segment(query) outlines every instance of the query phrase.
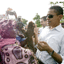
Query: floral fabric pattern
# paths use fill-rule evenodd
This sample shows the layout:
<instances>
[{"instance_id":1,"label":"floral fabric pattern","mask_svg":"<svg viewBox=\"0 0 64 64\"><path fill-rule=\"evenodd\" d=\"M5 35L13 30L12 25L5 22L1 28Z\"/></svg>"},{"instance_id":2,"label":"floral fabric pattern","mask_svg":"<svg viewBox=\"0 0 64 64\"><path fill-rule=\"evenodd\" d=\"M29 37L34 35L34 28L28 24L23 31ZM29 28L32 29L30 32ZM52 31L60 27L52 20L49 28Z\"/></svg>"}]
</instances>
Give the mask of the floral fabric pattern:
<instances>
[{"instance_id":1,"label":"floral fabric pattern","mask_svg":"<svg viewBox=\"0 0 64 64\"><path fill-rule=\"evenodd\" d=\"M37 64L37 63L34 57L33 56L32 52L28 49L26 49L20 46L11 44L12 45L7 45L2 48L1 57L2 55L3 64Z\"/></svg>"}]
</instances>

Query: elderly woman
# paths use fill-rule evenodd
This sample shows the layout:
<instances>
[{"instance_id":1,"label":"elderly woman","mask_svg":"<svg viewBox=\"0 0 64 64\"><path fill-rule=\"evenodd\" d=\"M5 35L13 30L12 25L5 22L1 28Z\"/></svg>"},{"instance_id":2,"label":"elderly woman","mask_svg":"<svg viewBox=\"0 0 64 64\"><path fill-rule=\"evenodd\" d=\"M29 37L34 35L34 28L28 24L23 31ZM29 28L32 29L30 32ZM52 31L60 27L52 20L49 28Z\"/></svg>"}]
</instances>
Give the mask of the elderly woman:
<instances>
[{"instance_id":1,"label":"elderly woman","mask_svg":"<svg viewBox=\"0 0 64 64\"><path fill-rule=\"evenodd\" d=\"M28 46L28 49L25 49L24 45L25 46L25 44L29 45L28 44L30 45L29 43L31 42L29 40L28 38L29 38L29 36L27 36L28 35L28 31L23 34L27 34L25 35L27 37L27 40L25 40L22 35L19 35L17 34L16 27L19 30L19 28L22 28L19 26L19 23L16 22L14 23L14 21L13 20L10 20L8 19L6 20L4 19L4 20L1 20L1 22L0 22L0 49L1 51L0 51L0 55L1 55L1 64L12 64L13 63L13 64L37 64L36 58L34 56L33 52L30 50L31 48ZM19 41L17 36L19 36L20 37L20 40ZM23 24L20 22L21 25ZM26 42L29 42L29 43L26 43ZM20 31L19 31L20 32ZM23 39L22 38L23 38ZM30 48L30 49L29 48Z\"/></svg>"}]
</instances>

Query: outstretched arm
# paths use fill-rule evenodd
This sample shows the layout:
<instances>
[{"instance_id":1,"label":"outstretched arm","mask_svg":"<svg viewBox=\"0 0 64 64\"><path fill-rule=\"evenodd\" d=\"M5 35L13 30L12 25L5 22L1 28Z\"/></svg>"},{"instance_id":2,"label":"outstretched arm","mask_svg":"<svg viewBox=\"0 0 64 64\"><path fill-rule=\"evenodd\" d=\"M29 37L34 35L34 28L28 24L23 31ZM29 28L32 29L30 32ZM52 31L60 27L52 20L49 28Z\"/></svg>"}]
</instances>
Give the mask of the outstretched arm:
<instances>
[{"instance_id":1,"label":"outstretched arm","mask_svg":"<svg viewBox=\"0 0 64 64\"><path fill-rule=\"evenodd\" d=\"M42 41L43 42L39 42L37 47L39 47L37 48L41 51L46 51L53 57L53 59L59 63L63 62L62 61L62 57L51 48L46 42ZM50 54L50 53L51 53L52 54Z\"/></svg>"},{"instance_id":2,"label":"outstretched arm","mask_svg":"<svg viewBox=\"0 0 64 64\"><path fill-rule=\"evenodd\" d=\"M8 8L6 12L7 17L9 15L14 15L16 20L17 20L17 15L15 11L14 12L12 8Z\"/></svg>"}]
</instances>

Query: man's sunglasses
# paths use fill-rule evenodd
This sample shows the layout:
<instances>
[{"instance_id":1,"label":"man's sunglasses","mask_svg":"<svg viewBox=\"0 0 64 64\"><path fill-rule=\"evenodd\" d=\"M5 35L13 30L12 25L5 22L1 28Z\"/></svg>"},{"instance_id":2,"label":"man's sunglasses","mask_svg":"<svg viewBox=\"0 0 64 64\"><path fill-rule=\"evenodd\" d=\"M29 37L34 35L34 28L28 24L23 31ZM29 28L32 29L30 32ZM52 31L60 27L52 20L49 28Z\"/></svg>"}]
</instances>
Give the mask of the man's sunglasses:
<instances>
[{"instance_id":1,"label":"man's sunglasses","mask_svg":"<svg viewBox=\"0 0 64 64\"><path fill-rule=\"evenodd\" d=\"M54 15L47 15L48 18L53 18Z\"/></svg>"}]
</instances>

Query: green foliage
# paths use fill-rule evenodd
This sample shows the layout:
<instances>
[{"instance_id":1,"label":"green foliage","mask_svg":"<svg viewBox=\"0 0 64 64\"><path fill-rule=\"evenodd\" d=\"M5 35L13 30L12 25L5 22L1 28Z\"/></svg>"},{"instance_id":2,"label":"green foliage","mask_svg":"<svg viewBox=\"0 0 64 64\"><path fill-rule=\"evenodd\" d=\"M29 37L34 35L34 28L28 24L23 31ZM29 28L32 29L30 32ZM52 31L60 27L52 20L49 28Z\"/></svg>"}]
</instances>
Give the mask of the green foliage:
<instances>
[{"instance_id":1,"label":"green foliage","mask_svg":"<svg viewBox=\"0 0 64 64\"><path fill-rule=\"evenodd\" d=\"M42 26L40 24L40 14L39 16L37 12L36 15L33 19L33 21L34 19L37 26L38 27Z\"/></svg>"},{"instance_id":2,"label":"green foliage","mask_svg":"<svg viewBox=\"0 0 64 64\"><path fill-rule=\"evenodd\" d=\"M22 22L26 25L27 25L28 20L22 18Z\"/></svg>"},{"instance_id":3,"label":"green foliage","mask_svg":"<svg viewBox=\"0 0 64 64\"><path fill-rule=\"evenodd\" d=\"M63 23L64 21L60 21L60 23Z\"/></svg>"},{"instance_id":4,"label":"green foliage","mask_svg":"<svg viewBox=\"0 0 64 64\"><path fill-rule=\"evenodd\" d=\"M50 2L51 6L54 5L55 5L59 2L57 0L54 4L54 2Z\"/></svg>"},{"instance_id":5,"label":"green foliage","mask_svg":"<svg viewBox=\"0 0 64 64\"><path fill-rule=\"evenodd\" d=\"M62 2L60 2L62 1L58 2L63 4L64 7L64 1Z\"/></svg>"},{"instance_id":6,"label":"green foliage","mask_svg":"<svg viewBox=\"0 0 64 64\"><path fill-rule=\"evenodd\" d=\"M62 19L64 19L64 14L63 17Z\"/></svg>"},{"instance_id":7,"label":"green foliage","mask_svg":"<svg viewBox=\"0 0 64 64\"><path fill-rule=\"evenodd\" d=\"M54 4L54 2L50 2L51 6L52 4L55 5L59 3L62 3L64 7L64 1L62 2L61 0L60 2L56 1Z\"/></svg>"}]
</instances>

